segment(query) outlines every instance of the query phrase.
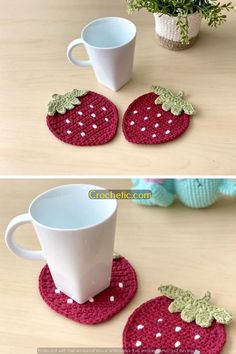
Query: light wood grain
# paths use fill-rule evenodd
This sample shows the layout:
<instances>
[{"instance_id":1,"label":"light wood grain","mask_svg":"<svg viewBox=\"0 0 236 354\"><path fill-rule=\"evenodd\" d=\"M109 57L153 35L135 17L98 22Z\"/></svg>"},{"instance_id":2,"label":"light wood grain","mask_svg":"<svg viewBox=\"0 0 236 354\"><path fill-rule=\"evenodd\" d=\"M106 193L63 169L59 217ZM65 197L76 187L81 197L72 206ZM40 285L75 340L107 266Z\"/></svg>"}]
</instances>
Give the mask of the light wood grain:
<instances>
[{"instance_id":1,"label":"light wood grain","mask_svg":"<svg viewBox=\"0 0 236 354\"><path fill-rule=\"evenodd\" d=\"M161 284L173 283L184 288L189 288L200 297L206 289L212 291L214 303L224 306L236 317L236 293L235 272L236 268L235 245L236 226L235 221L235 200L222 198L212 207L206 210L194 210L183 206L177 203L170 208L151 208L138 206L130 201L120 201L119 206L116 239L116 250L128 258L138 273L139 290L132 302L119 314L111 320L100 325L94 326L79 325L56 314L41 300L37 287L37 277L44 263L23 260L10 253L6 248L2 236L0 242L1 265L0 272L0 304L1 308L0 337L0 352L6 354L29 354L36 353L36 347L120 347L123 329L128 317L136 307L145 301L158 295L157 287ZM3 236L7 223L16 215L26 211L30 201L38 194L49 188L62 184L73 182L78 183L79 179L70 181L66 180L12 180L0 180L0 231ZM21 226L17 232L17 240L23 245L36 248L37 244L35 235L31 226ZM108 188L125 188L130 186L130 180L80 180L80 182L94 183ZM228 341L222 354L235 354L236 344L235 331L236 327L235 322L227 328L228 336Z\"/></svg>"},{"instance_id":2,"label":"light wood grain","mask_svg":"<svg viewBox=\"0 0 236 354\"><path fill-rule=\"evenodd\" d=\"M186 51L172 52L162 48L155 41L153 16L143 11L131 16L127 15L125 0L70 0L64 1L50 0L16 0L6 1L0 0L1 5L0 34L0 129L1 133L0 146L0 175L94 175L173 174L177 175L190 174L210 174L215 175L236 174L236 145L235 134L236 130L235 109L236 74L235 58L236 54L235 38L236 28L235 13L228 16L228 22L215 31L203 24L200 39L194 47ZM137 96L149 91L151 84L159 84L175 90L184 89L188 94L188 98L196 105L198 113L192 120L190 129L181 139L170 144L159 146L141 146L130 144L125 140L120 129L114 141L107 145L91 148L78 148L67 145L57 140L49 131L45 123L46 106L54 92L63 93L75 87L89 89L102 93L118 105L120 116L120 128L123 114L129 103ZM65 54L67 45L71 40L80 36L81 29L92 19L110 15L127 17L134 21L138 28L134 73L132 81L116 94L96 82L92 69L75 67L68 62ZM86 58L84 50L80 57Z\"/></svg>"}]
</instances>

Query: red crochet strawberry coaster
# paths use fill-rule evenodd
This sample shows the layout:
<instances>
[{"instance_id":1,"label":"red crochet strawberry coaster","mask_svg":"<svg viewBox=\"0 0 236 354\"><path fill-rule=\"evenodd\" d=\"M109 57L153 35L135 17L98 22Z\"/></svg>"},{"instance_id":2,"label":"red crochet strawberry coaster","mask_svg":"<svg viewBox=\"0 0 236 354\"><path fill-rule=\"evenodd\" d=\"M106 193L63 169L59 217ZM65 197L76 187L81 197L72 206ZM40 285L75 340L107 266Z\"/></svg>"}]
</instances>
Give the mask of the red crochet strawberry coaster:
<instances>
[{"instance_id":1,"label":"red crochet strawberry coaster","mask_svg":"<svg viewBox=\"0 0 236 354\"><path fill-rule=\"evenodd\" d=\"M183 99L183 91L176 95L175 95L169 90L158 86L154 86L153 91L137 98L136 100L132 102L125 113L123 120L123 132L127 140L132 143L139 144L160 144L169 142L178 138L186 131L189 126L190 121L190 117L194 112L194 107Z\"/></svg>"},{"instance_id":2,"label":"red crochet strawberry coaster","mask_svg":"<svg viewBox=\"0 0 236 354\"><path fill-rule=\"evenodd\" d=\"M226 333L223 323L229 322L232 318L226 311L209 304L209 293L207 293L203 299L196 300L189 291L184 291L172 286L161 287L163 293L169 295L158 297L147 302L138 307L129 318L123 333L123 345L124 351L135 352L147 352L157 354L183 353L198 354L219 354L223 349L226 339ZM214 319L218 318L218 322ZM180 295L177 295L178 290Z\"/></svg>"},{"instance_id":3,"label":"red crochet strawberry coaster","mask_svg":"<svg viewBox=\"0 0 236 354\"><path fill-rule=\"evenodd\" d=\"M134 296L137 290L137 283L136 274L133 268L123 256L118 259L113 261L111 283L110 287L99 294L84 304L79 304L68 297L55 287L55 286L47 264L42 270L39 277L39 290L43 299L53 310L66 317L77 322L85 324L97 324L110 319L122 310L131 300Z\"/></svg>"},{"instance_id":4,"label":"red crochet strawberry coaster","mask_svg":"<svg viewBox=\"0 0 236 354\"><path fill-rule=\"evenodd\" d=\"M47 125L51 132L59 139L66 143L79 146L88 146L105 144L112 140L116 134L118 123L118 111L115 105L105 97L97 93L90 91L85 91L74 89L74 90L63 95L56 94L52 96L53 100L49 102L48 106Z\"/></svg>"}]
</instances>

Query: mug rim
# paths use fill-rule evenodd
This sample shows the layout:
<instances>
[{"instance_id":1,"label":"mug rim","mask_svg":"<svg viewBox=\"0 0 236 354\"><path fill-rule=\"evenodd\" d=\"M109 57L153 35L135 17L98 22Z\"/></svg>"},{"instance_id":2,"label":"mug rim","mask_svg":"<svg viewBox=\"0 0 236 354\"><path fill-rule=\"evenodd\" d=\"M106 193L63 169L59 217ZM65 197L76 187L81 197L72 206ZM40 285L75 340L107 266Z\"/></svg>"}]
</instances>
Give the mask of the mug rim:
<instances>
[{"instance_id":1,"label":"mug rim","mask_svg":"<svg viewBox=\"0 0 236 354\"><path fill-rule=\"evenodd\" d=\"M92 188L90 189L108 190L105 188L100 186L89 184L83 183L79 184L74 183L70 184L66 184L51 188L41 193L34 198L31 202L28 209L28 212L33 222L34 222L38 225L49 230L56 231L66 232L69 231L75 231L91 229L98 226L102 224L111 218L117 212L118 204L117 200L115 199L111 199L114 203L113 209L111 213L105 218L101 221L87 226L71 228L64 228L52 227L45 224L41 223L33 217L31 210L33 206L37 201L39 199L50 192L59 189L61 189L74 186L86 186Z\"/></svg>"},{"instance_id":2,"label":"mug rim","mask_svg":"<svg viewBox=\"0 0 236 354\"><path fill-rule=\"evenodd\" d=\"M137 34L137 28L135 24L131 21L128 19L121 17L111 16L107 16L109 17L103 17L95 19L90 22L82 29L81 33L81 37L84 43L92 48L103 50L108 50L117 49L125 46L131 43L135 38ZM132 26L134 30L134 34L130 40L120 45L109 47L103 47L95 46L87 42L84 38L84 33L88 27L97 22L103 21L105 20L109 20L112 19L118 19L124 21L122 22L127 22Z\"/></svg>"}]
</instances>

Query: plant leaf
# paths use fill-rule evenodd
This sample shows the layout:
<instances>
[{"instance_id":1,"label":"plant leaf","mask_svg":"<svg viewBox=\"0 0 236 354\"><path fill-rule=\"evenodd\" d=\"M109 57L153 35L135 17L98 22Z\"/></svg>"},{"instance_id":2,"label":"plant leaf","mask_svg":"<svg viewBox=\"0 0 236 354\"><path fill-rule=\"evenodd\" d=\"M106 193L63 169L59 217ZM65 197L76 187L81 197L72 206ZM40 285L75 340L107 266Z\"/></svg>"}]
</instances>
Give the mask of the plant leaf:
<instances>
[{"instance_id":1,"label":"plant leaf","mask_svg":"<svg viewBox=\"0 0 236 354\"><path fill-rule=\"evenodd\" d=\"M181 43L185 44L189 44L189 26L188 15L196 13L205 18L209 26L217 27L226 21L226 16L223 11L229 11L234 9L234 6L232 2L222 4L220 1L214 0L198 0L194 1L188 0L166 0L162 1L152 0L127 0L128 12L131 13L135 11L135 10L139 11L143 8L152 13L166 14L172 17L177 17L177 27L179 30Z\"/></svg>"},{"instance_id":2,"label":"plant leaf","mask_svg":"<svg viewBox=\"0 0 236 354\"><path fill-rule=\"evenodd\" d=\"M228 324L233 319L232 315L230 315L227 311L222 308L215 308L214 313L213 311L213 315L215 319L218 323L224 324Z\"/></svg>"}]
</instances>

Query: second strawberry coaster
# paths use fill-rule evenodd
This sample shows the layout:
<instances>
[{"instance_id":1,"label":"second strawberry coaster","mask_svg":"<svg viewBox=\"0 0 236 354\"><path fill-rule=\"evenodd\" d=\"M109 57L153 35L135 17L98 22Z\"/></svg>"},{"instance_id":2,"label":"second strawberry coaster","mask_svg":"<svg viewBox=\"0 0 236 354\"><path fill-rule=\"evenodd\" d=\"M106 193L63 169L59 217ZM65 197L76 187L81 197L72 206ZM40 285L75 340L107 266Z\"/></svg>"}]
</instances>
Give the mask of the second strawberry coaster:
<instances>
[{"instance_id":1,"label":"second strawberry coaster","mask_svg":"<svg viewBox=\"0 0 236 354\"><path fill-rule=\"evenodd\" d=\"M95 92L75 89L63 95L54 94L48 105L47 125L51 132L59 139L66 143L79 146L84 146L101 145L107 143L113 139L116 134L118 125L118 111L115 105L105 97Z\"/></svg>"},{"instance_id":2,"label":"second strawberry coaster","mask_svg":"<svg viewBox=\"0 0 236 354\"><path fill-rule=\"evenodd\" d=\"M164 295L148 301L135 310L128 320L123 333L123 344L124 352L135 353L143 353L147 351L154 354L175 353L206 354L219 354L223 349L226 339L226 333L224 325L229 323L232 319L231 315L223 309L210 304L210 293L208 292L204 295L202 299L197 300L190 291L186 291L171 285L159 287L160 292Z\"/></svg>"},{"instance_id":3,"label":"second strawberry coaster","mask_svg":"<svg viewBox=\"0 0 236 354\"><path fill-rule=\"evenodd\" d=\"M137 144L146 144L150 145L166 143L174 140L181 136L186 131L189 126L190 120L190 116L195 113L192 105L184 100L182 91L175 95L168 89L157 86L153 86L153 91L137 98L136 100L132 102L125 113L123 120L123 132L125 137L129 142Z\"/></svg>"},{"instance_id":4,"label":"second strawberry coaster","mask_svg":"<svg viewBox=\"0 0 236 354\"><path fill-rule=\"evenodd\" d=\"M61 315L80 323L85 324L97 324L110 319L122 310L133 298L137 290L137 280L135 271L128 261L123 257L116 257L113 261L111 281L110 287L99 294L82 305L77 303L61 292L61 290L56 288L53 281L50 271L47 265L42 269L39 278L39 287L40 293L44 301L55 311Z\"/></svg>"}]
</instances>

